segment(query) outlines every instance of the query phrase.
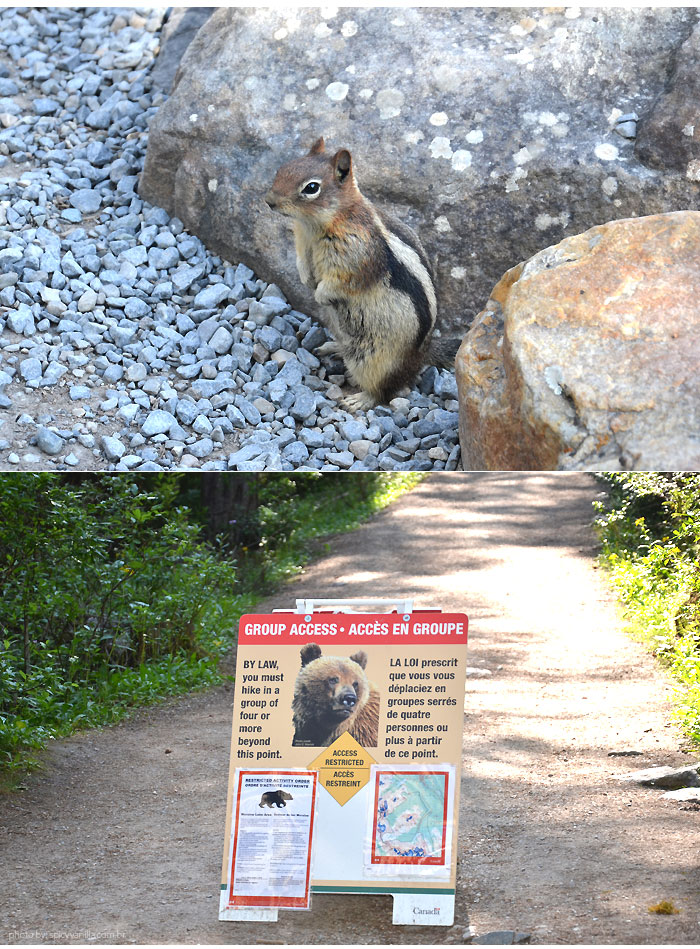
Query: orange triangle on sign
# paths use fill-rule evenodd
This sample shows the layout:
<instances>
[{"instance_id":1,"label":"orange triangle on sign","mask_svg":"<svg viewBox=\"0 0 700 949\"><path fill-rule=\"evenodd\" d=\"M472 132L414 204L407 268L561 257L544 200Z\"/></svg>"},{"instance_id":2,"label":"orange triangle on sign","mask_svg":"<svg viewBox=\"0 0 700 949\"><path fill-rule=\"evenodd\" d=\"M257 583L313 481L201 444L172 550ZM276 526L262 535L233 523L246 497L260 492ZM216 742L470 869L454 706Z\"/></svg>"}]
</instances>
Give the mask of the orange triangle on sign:
<instances>
[{"instance_id":1,"label":"orange triangle on sign","mask_svg":"<svg viewBox=\"0 0 700 949\"><path fill-rule=\"evenodd\" d=\"M309 765L310 770L319 770L319 781L337 802L342 806L367 784L370 778L370 766L377 762L356 740L349 732L345 732L330 746L322 751Z\"/></svg>"}]
</instances>

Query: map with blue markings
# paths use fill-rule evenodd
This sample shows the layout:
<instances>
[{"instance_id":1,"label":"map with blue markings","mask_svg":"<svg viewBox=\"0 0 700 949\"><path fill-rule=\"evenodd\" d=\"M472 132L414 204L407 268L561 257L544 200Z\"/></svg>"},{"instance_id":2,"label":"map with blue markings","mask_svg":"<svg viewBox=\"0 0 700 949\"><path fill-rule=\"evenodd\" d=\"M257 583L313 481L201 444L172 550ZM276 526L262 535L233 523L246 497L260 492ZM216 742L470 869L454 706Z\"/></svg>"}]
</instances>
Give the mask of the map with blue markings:
<instances>
[{"instance_id":1,"label":"map with blue markings","mask_svg":"<svg viewBox=\"0 0 700 949\"><path fill-rule=\"evenodd\" d=\"M378 775L376 826L373 857L373 862L442 863L444 859L444 846L447 781L447 774L427 772L401 773L385 772Z\"/></svg>"}]
</instances>

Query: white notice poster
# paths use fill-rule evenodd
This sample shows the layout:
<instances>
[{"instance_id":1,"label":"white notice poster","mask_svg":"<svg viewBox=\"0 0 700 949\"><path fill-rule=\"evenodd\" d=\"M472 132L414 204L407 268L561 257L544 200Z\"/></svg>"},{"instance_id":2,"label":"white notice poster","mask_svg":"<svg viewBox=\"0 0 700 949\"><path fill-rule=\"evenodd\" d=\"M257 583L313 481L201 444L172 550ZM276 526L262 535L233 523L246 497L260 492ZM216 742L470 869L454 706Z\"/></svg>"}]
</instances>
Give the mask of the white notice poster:
<instances>
[{"instance_id":1,"label":"white notice poster","mask_svg":"<svg viewBox=\"0 0 700 949\"><path fill-rule=\"evenodd\" d=\"M228 907L281 907L291 909L309 909L311 856L318 772L295 770L265 770L237 769L235 778L228 886Z\"/></svg>"}]
</instances>

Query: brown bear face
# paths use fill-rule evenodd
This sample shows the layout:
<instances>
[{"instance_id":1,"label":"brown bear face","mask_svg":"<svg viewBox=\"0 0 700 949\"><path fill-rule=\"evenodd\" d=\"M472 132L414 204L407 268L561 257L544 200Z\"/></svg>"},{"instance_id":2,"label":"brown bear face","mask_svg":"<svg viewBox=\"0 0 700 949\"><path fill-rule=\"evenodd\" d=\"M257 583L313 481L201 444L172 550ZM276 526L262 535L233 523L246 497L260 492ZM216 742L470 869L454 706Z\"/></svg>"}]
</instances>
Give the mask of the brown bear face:
<instances>
[{"instance_id":1,"label":"brown bear face","mask_svg":"<svg viewBox=\"0 0 700 949\"><path fill-rule=\"evenodd\" d=\"M367 660L365 652L359 652L350 657L322 656L318 644L309 644L301 650L302 666L297 676L294 693L295 724L297 732L297 739L303 737L313 741L330 732L366 704L370 694L370 685L364 670Z\"/></svg>"},{"instance_id":2,"label":"brown bear face","mask_svg":"<svg viewBox=\"0 0 700 949\"><path fill-rule=\"evenodd\" d=\"M330 663L328 668L322 671L328 673L318 685L325 690L325 704L330 715L339 721L348 718L352 713L359 699L364 691L363 677L358 668L352 668L358 664L351 661Z\"/></svg>"}]
</instances>

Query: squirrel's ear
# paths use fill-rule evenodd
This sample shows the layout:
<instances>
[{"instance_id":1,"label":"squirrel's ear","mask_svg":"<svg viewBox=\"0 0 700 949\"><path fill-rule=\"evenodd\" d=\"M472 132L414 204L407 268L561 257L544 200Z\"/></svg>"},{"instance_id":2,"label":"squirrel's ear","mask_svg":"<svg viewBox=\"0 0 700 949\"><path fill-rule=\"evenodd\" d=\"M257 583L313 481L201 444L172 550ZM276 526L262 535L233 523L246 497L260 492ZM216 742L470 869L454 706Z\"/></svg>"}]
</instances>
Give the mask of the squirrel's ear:
<instances>
[{"instance_id":1,"label":"squirrel's ear","mask_svg":"<svg viewBox=\"0 0 700 949\"><path fill-rule=\"evenodd\" d=\"M333 164L335 175L338 181L342 183L347 179L351 172L352 166L352 161L350 152L346 149L342 149L336 153L333 159Z\"/></svg>"},{"instance_id":2,"label":"squirrel's ear","mask_svg":"<svg viewBox=\"0 0 700 949\"><path fill-rule=\"evenodd\" d=\"M313 661L321 655L321 649L317 643L311 643L306 645L301 649L300 654L302 662L302 667Z\"/></svg>"},{"instance_id":3,"label":"squirrel's ear","mask_svg":"<svg viewBox=\"0 0 700 949\"><path fill-rule=\"evenodd\" d=\"M324 138L320 137L312 146L307 155L316 155L324 153L325 149L325 145Z\"/></svg>"}]
</instances>

